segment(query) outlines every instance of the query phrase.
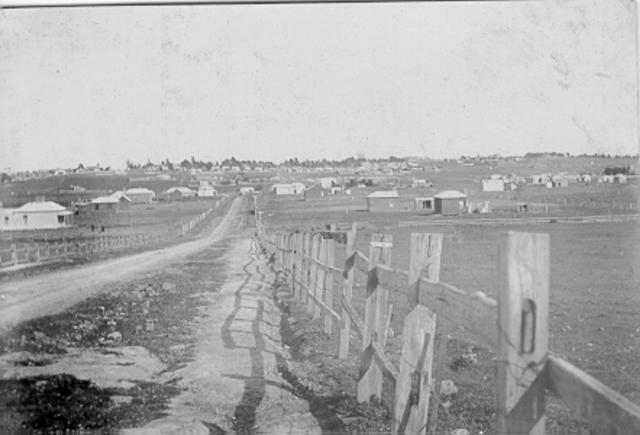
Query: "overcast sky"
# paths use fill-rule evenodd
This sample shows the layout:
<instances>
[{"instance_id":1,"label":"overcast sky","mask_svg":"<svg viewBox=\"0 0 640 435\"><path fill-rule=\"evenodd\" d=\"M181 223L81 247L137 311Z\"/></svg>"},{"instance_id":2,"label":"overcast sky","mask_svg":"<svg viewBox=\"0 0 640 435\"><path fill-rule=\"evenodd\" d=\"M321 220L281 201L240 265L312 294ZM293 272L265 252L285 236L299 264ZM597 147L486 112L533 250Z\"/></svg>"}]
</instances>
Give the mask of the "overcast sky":
<instances>
[{"instance_id":1,"label":"overcast sky","mask_svg":"<svg viewBox=\"0 0 640 435\"><path fill-rule=\"evenodd\" d=\"M16 169L76 166L78 162L122 166L127 158L140 162L191 157L218 160L228 157L280 160L293 156L301 158L342 158L362 152L367 156L408 155L439 157L489 153L518 154L539 150L636 154L638 150L638 125L635 13L631 0L565 0L561 1L259 6L227 6L14 10L0 12L0 167Z\"/></svg>"}]
</instances>

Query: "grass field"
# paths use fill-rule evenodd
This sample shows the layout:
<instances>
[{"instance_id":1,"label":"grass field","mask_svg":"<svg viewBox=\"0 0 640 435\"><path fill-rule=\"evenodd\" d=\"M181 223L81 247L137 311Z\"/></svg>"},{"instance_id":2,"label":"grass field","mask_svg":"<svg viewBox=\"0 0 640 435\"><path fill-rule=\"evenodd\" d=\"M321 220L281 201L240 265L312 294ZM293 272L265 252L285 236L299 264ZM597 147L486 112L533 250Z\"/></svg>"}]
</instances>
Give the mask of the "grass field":
<instances>
[{"instance_id":1,"label":"grass field","mask_svg":"<svg viewBox=\"0 0 640 435\"><path fill-rule=\"evenodd\" d=\"M441 280L470 292L481 291L495 298L498 280L497 265L497 246L501 234L509 230L546 233L550 235L551 253L550 349L635 402L640 404L640 331L638 320L640 313L640 229L638 222L517 224L509 225L473 225L474 216L455 218L448 225L428 225L430 217L421 216L415 212L375 213L363 212L364 198L346 198L308 201L270 197L262 197L259 205L265 225L289 228L323 228L329 223L358 221L357 248L366 254L372 233L393 234L392 266L408 270L409 239L411 232L436 232L444 234ZM443 428L465 423L469 429L490 431L495 399L493 395L494 351L473 347L478 356L479 363L465 372L447 370L444 376L449 376L462 386L458 400L451 409L443 414ZM563 431L558 433L582 433L583 428L556 399L549 402L550 419L548 429ZM456 330L449 351L449 355L474 344L465 332ZM621 194L633 199L633 192L624 185ZM361 285L354 290L358 294L365 294ZM572 210L570 202L562 207ZM578 196L579 200L585 200L586 195ZM411 220L419 223L412 226Z\"/></svg>"}]
</instances>

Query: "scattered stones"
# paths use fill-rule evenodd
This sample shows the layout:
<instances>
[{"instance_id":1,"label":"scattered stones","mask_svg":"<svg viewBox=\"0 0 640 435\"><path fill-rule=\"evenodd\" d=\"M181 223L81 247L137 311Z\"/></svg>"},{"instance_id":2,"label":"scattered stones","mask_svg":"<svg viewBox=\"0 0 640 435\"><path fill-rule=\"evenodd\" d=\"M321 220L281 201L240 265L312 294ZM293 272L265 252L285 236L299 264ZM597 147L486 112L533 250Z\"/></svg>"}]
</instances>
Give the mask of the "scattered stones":
<instances>
[{"instance_id":1,"label":"scattered stones","mask_svg":"<svg viewBox=\"0 0 640 435\"><path fill-rule=\"evenodd\" d=\"M107 335L107 339L111 341L117 342L122 340L122 335L119 331L115 331L113 332L112 332Z\"/></svg>"},{"instance_id":2,"label":"scattered stones","mask_svg":"<svg viewBox=\"0 0 640 435\"><path fill-rule=\"evenodd\" d=\"M170 282L166 282L162 284L162 290L170 292L175 292L177 288L176 284Z\"/></svg>"},{"instance_id":3,"label":"scattered stones","mask_svg":"<svg viewBox=\"0 0 640 435\"><path fill-rule=\"evenodd\" d=\"M441 383L440 391L440 395L445 396L447 396L455 394L458 392L458 388L457 388L452 380L443 380Z\"/></svg>"}]
</instances>

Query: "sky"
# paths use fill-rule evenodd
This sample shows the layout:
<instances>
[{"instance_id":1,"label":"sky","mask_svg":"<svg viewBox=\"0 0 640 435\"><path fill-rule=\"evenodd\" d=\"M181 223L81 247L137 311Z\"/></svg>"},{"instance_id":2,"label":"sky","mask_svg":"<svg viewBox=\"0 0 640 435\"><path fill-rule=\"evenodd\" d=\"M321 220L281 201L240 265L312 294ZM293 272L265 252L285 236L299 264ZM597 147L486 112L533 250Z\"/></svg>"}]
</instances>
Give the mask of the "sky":
<instances>
[{"instance_id":1,"label":"sky","mask_svg":"<svg viewBox=\"0 0 640 435\"><path fill-rule=\"evenodd\" d=\"M127 159L138 162L195 158L214 161L229 158L281 161L290 157L339 159L362 153L367 157L404 156L452 157L481 154L520 155L533 150L579 153L637 154L638 150L638 85L635 5L629 0L551 0L547 1L167 7L128 7L18 10L0 10L0 169L17 170L75 166L79 163L121 167Z\"/></svg>"}]
</instances>

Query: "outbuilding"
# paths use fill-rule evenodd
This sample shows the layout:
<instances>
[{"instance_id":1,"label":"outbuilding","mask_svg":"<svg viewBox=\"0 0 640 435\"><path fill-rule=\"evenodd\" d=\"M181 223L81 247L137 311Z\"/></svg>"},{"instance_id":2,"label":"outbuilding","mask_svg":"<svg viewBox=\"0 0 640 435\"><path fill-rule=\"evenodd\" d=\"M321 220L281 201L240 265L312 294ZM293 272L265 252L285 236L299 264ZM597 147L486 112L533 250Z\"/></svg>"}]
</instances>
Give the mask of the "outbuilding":
<instances>
[{"instance_id":1,"label":"outbuilding","mask_svg":"<svg viewBox=\"0 0 640 435\"><path fill-rule=\"evenodd\" d=\"M132 203L141 204L151 204L155 196L155 192L149 189L145 188L131 188L125 191L126 196L130 198Z\"/></svg>"},{"instance_id":2,"label":"outbuilding","mask_svg":"<svg viewBox=\"0 0 640 435\"><path fill-rule=\"evenodd\" d=\"M30 202L16 209L0 209L0 214L2 214L2 230L14 231L25 230L54 229L70 228L73 224L73 212L68 210L59 204L51 201L44 201L40 202Z\"/></svg>"},{"instance_id":3,"label":"outbuilding","mask_svg":"<svg viewBox=\"0 0 640 435\"><path fill-rule=\"evenodd\" d=\"M399 196L397 191L393 190L387 191L377 191L367 195L366 199L367 203L367 211L372 212L377 212L394 211L398 209L399 200Z\"/></svg>"},{"instance_id":4,"label":"outbuilding","mask_svg":"<svg viewBox=\"0 0 640 435\"><path fill-rule=\"evenodd\" d=\"M459 215L466 209L467 196L463 193L455 190L448 190L439 193L434 196L434 206L436 214L449 215Z\"/></svg>"},{"instance_id":5,"label":"outbuilding","mask_svg":"<svg viewBox=\"0 0 640 435\"><path fill-rule=\"evenodd\" d=\"M192 199L196 196L196 192L192 190L187 187L172 187L167 190L161 195L161 199L169 201L176 201Z\"/></svg>"},{"instance_id":6,"label":"outbuilding","mask_svg":"<svg viewBox=\"0 0 640 435\"><path fill-rule=\"evenodd\" d=\"M125 195L121 195L117 196L113 195L105 196L98 197L90 201L87 210L96 213L117 213L121 210L127 207L131 200Z\"/></svg>"},{"instance_id":7,"label":"outbuilding","mask_svg":"<svg viewBox=\"0 0 640 435\"><path fill-rule=\"evenodd\" d=\"M415 200L415 209L419 211L428 211L433 212L434 210L434 197L416 197Z\"/></svg>"}]
</instances>

